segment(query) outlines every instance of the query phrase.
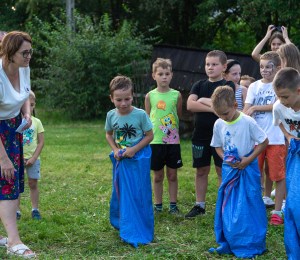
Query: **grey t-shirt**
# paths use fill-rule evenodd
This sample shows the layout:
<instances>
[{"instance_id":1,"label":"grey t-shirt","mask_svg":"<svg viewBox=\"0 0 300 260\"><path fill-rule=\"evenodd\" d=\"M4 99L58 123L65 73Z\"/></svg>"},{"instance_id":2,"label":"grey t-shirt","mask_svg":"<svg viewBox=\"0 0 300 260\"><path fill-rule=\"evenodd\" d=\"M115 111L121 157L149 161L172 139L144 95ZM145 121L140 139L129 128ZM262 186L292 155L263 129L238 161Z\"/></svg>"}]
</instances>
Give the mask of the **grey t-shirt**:
<instances>
[{"instance_id":1,"label":"grey t-shirt","mask_svg":"<svg viewBox=\"0 0 300 260\"><path fill-rule=\"evenodd\" d=\"M149 117L144 110L135 108L133 110L130 114L123 116L119 115L116 108L108 112L106 120L105 129L107 131L114 131L114 139L116 144L119 149L123 149L127 147L131 147L134 144L141 140L144 133L152 129L153 125L151 122Z\"/></svg>"}]
</instances>

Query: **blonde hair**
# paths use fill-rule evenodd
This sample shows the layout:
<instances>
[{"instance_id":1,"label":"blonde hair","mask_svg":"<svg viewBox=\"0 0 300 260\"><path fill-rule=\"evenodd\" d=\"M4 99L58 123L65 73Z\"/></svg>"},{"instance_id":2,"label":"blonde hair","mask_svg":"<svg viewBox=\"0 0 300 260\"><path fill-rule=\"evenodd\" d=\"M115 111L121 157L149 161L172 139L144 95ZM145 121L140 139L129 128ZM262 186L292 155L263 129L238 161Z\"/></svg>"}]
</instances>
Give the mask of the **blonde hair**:
<instances>
[{"instance_id":1,"label":"blonde hair","mask_svg":"<svg viewBox=\"0 0 300 260\"><path fill-rule=\"evenodd\" d=\"M233 107L236 101L235 96L235 94L233 90L230 86L226 85L224 86L220 86L215 89L211 97L211 100L212 108L216 111L225 106L229 107Z\"/></svg>"},{"instance_id":2,"label":"blonde hair","mask_svg":"<svg viewBox=\"0 0 300 260\"><path fill-rule=\"evenodd\" d=\"M222 65L226 64L227 62L227 58L226 54L222 51L216 50L212 50L214 51L210 51L207 55L206 58L211 57L219 57L219 59Z\"/></svg>"},{"instance_id":3,"label":"blonde hair","mask_svg":"<svg viewBox=\"0 0 300 260\"><path fill-rule=\"evenodd\" d=\"M269 60L274 62L275 66L276 67L277 67L281 65L281 61L279 56L276 52L272 51L269 51L267 52L262 55L261 54L260 60Z\"/></svg>"},{"instance_id":4,"label":"blonde hair","mask_svg":"<svg viewBox=\"0 0 300 260\"><path fill-rule=\"evenodd\" d=\"M288 43L290 44L285 44L280 46L280 47L277 51L277 53L284 62L284 67L291 67L299 71L300 73L300 54L298 48L292 43Z\"/></svg>"},{"instance_id":5,"label":"blonde hair","mask_svg":"<svg viewBox=\"0 0 300 260\"><path fill-rule=\"evenodd\" d=\"M33 91L31 90L30 89L29 98L30 99L35 100L36 98L36 97Z\"/></svg>"},{"instance_id":6,"label":"blonde hair","mask_svg":"<svg viewBox=\"0 0 300 260\"><path fill-rule=\"evenodd\" d=\"M241 78L241 80L248 80L252 83L256 81L254 78L249 76L250 75L243 75Z\"/></svg>"},{"instance_id":7,"label":"blonde hair","mask_svg":"<svg viewBox=\"0 0 300 260\"><path fill-rule=\"evenodd\" d=\"M278 90L281 89L287 88L292 91L295 92L300 86L300 77L299 73L296 69L289 67L285 67L287 68L280 69L279 71L276 75L273 82L273 88Z\"/></svg>"},{"instance_id":8,"label":"blonde hair","mask_svg":"<svg viewBox=\"0 0 300 260\"><path fill-rule=\"evenodd\" d=\"M169 68L172 73L172 63L170 59L157 58L157 60L153 63L152 68L153 73L155 74L158 68L161 67L164 69L168 69Z\"/></svg>"}]
</instances>

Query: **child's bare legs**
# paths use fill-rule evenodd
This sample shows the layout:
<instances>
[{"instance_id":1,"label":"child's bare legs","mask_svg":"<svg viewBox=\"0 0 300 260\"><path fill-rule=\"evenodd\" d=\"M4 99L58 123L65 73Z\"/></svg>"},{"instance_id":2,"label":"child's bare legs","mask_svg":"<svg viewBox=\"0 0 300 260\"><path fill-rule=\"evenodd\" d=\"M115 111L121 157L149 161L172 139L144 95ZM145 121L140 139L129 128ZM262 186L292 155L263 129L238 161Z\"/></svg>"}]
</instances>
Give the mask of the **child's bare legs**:
<instances>
[{"instance_id":1,"label":"child's bare legs","mask_svg":"<svg viewBox=\"0 0 300 260\"><path fill-rule=\"evenodd\" d=\"M32 205L32 209L38 209L39 197L38 180L39 179L33 179L28 177L28 185L30 189L30 194Z\"/></svg>"},{"instance_id":2,"label":"child's bare legs","mask_svg":"<svg viewBox=\"0 0 300 260\"><path fill-rule=\"evenodd\" d=\"M177 202L177 198L178 184L177 173L177 169L174 169L167 167L167 173L166 173L168 181L169 190L170 202Z\"/></svg>"},{"instance_id":3,"label":"child's bare legs","mask_svg":"<svg viewBox=\"0 0 300 260\"><path fill-rule=\"evenodd\" d=\"M284 198L285 190L285 178L279 181L276 181L276 185L275 202L275 211L281 211L282 203Z\"/></svg>"},{"instance_id":4,"label":"child's bare legs","mask_svg":"<svg viewBox=\"0 0 300 260\"><path fill-rule=\"evenodd\" d=\"M218 176L218 182L219 188L221 186L222 182L222 168L217 166L215 166L216 171Z\"/></svg>"},{"instance_id":5,"label":"child's bare legs","mask_svg":"<svg viewBox=\"0 0 300 260\"><path fill-rule=\"evenodd\" d=\"M160 169L162 170L156 171L152 171L154 172L153 185L154 194L155 200L155 204L161 204L162 202L163 188L164 172L164 168Z\"/></svg>"},{"instance_id":6,"label":"child's bare legs","mask_svg":"<svg viewBox=\"0 0 300 260\"><path fill-rule=\"evenodd\" d=\"M208 175L210 171L210 166L205 166L196 169L195 183L196 193L196 201L199 202L205 202L205 198L207 190L208 184Z\"/></svg>"},{"instance_id":7,"label":"child's bare legs","mask_svg":"<svg viewBox=\"0 0 300 260\"><path fill-rule=\"evenodd\" d=\"M265 195L263 196L270 197L271 197L272 188L273 186L273 182L270 178L269 173L269 166L267 160L265 160L265 169L264 167L265 175Z\"/></svg>"}]
</instances>

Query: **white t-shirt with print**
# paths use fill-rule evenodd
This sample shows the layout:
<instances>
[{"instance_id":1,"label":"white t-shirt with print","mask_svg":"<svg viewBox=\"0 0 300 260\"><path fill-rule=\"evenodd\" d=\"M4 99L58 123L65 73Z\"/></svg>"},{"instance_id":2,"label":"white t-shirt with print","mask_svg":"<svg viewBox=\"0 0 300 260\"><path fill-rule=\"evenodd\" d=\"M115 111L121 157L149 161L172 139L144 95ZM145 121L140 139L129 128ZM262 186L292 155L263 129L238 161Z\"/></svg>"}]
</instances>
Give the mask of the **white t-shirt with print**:
<instances>
[{"instance_id":1,"label":"white t-shirt with print","mask_svg":"<svg viewBox=\"0 0 300 260\"><path fill-rule=\"evenodd\" d=\"M13 118L19 115L21 108L29 96L30 88L30 71L29 67L25 67L19 68L20 90L20 94L14 89L2 67L2 59L0 59L0 120L4 120Z\"/></svg>"},{"instance_id":2,"label":"white t-shirt with print","mask_svg":"<svg viewBox=\"0 0 300 260\"><path fill-rule=\"evenodd\" d=\"M275 104L277 96L276 95L273 88L273 82L269 83L263 83L262 80L258 80L250 85L248 90L246 99L245 103L251 104L255 106L260 105L264 105ZM269 145L281 145L285 144L284 137L283 133L278 126L273 126L273 116L272 112L258 111L254 112L252 116L258 124L266 134L269 140Z\"/></svg>"},{"instance_id":3,"label":"white t-shirt with print","mask_svg":"<svg viewBox=\"0 0 300 260\"><path fill-rule=\"evenodd\" d=\"M254 119L240 112L240 115L235 121L231 122L227 122L219 118L215 123L213 131L213 137L211 143L211 147L222 147L223 151L227 152L235 148L236 148L239 156L245 156L253 150L255 146L255 142L262 143L266 140L267 136Z\"/></svg>"},{"instance_id":4,"label":"white t-shirt with print","mask_svg":"<svg viewBox=\"0 0 300 260\"><path fill-rule=\"evenodd\" d=\"M300 137L300 110L296 112L291 108L286 107L281 104L279 100L277 100L273 107L273 125L278 126L281 122L288 133L296 137Z\"/></svg>"}]
</instances>

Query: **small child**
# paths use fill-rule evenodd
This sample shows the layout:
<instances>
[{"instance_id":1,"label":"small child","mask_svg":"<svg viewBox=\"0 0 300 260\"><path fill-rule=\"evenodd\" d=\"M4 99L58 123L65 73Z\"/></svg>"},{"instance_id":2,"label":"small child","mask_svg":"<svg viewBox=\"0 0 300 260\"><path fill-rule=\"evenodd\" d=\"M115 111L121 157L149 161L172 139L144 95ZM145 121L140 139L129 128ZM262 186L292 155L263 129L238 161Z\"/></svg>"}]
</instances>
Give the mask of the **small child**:
<instances>
[{"instance_id":1,"label":"small child","mask_svg":"<svg viewBox=\"0 0 300 260\"><path fill-rule=\"evenodd\" d=\"M247 75L243 75L241 78L240 83L240 85L246 87L248 89L251 83L254 83L256 80L254 78Z\"/></svg>"},{"instance_id":2,"label":"small child","mask_svg":"<svg viewBox=\"0 0 300 260\"><path fill-rule=\"evenodd\" d=\"M42 124L40 120L33 116L31 116L32 124L30 128L26 129L23 133L23 149L24 153L25 167L28 178L28 185L30 189L30 194L32 205L32 218L37 220L41 220L41 216L39 210L38 211L39 197L38 180L41 176L40 175L40 154L42 151L44 144L44 134L43 136L44 129ZM30 90L29 98L30 102L30 109L32 115L34 113L35 103L36 98L34 92ZM21 216L20 209L20 201L21 197L20 195L18 201L17 216L17 220L20 220Z\"/></svg>"},{"instance_id":3,"label":"small child","mask_svg":"<svg viewBox=\"0 0 300 260\"><path fill-rule=\"evenodd\" d=\"M227 61L227 67L224 73L223 74L223 78L228 81L232 81L235 85L236 90L235 94L237 103L238 103L238 110L241 111L243 110L245 101L247 94L247 88L243 86L238 84L240 80L241 76L241 67L239 62L235 60L231 59Z\"/></svg>"},{"instance_id":4,"label":"small child","mask_svg":"<svg viewBox=\"0 0 300 260\"><path fill-rule=\"evenodd\" d=\"M219 186L221 185L222 179L221 168L223 162L214 149L210 145L213 133L213 127L215 122L218 118L211 106L211 96L216 88L220 86L229 85L235 91L235 86L233 82L228 82L222 77L227 67L227 57L225 53L215 49L207 54L205 62L205 69L208 79L199 81L194 84L191 90L187 103L187 109L195 113L195 127L192 138L193 167L196 168L195 186L196 194L196 204L189 213L184 216L187 218L191 218L200 215L206 215L205 206L205 200L208 183L208 176L210 171L211 157L213 156L216 171L218 176Z\"/></svg>"},{"instance_id":5,"label":"small child","mask_svg":"<svg viewBox=\"0 0 300 260\"><path fill-rule=\"evenodd\" d=\"M177 206L177 192L178 188L177 169L183 166L182 162L180 149L179 128L179 119L181 115L182 107L182 98L180 92L168 87L172 78L172 64L170 60L158 58L153 64L153 72L152 76L157 83L157 88L151 91L146 95L145 102L146 111L153 125L154 138L151 144L152 153L151 162L151 168L154 172L153 185L155 200L155 213L161 213L163 209L162 201L164 173L164 167L166 164L166 171L169 187L170 204L169 213L175 215L181 215Z\"/></svg>"},{"instance_id":6,"label":"small child","mask_svg":"<svg viewBox=\"0 0 300 260\"><path fill-rule=\"evenodd\" d=\"M265 133L253 119L237 110L238 107L233 90L228 86L217 87L211 98L212 107L220 118L215 122L213 138L210 145L215 148L220 158L224 158L222 169L222 183L219 190L215 214L215 233L217 242L221 246L216 249L213 248L209 250L212 253L216 251L220 254L230 254L234 253L236 257L247 258L252 258L265 252L267 225L267 217L265 207L261 196L260 187L260 172L258 167L257 156L268 146L268 139ZM255 142L259 143L253 152Z\"/></svg>"},{"instance_id":7,"label":"small child","mask_svg":"<svg viewBox=\"0 0 300 260\"><path fill-rule=\"evenodd\" d=\"M273 124L280 127L289 143L289 149L286 167L286 184L287 194L284 221L284 239L286 251L288 259L300 259L300 248L299 244L300 230L300 212L299 207L300 199L299 192L300 180L299 176L300 160L300 77L299 73L296 69L289 67L280 70L275 77L273 86L275 92L279 99L274 105L273 110Z\"/></svg>"},{"instance_id":8,"label":"small child","mask_svg":"<svg viewBox=\"0 0 300 260\"><path fill-rule=\"evenodd\" d=\"M136 247L140 244L146 244L152 242L154 235L154 220L152 200L151 178L150 173L151 149L149 144L153 138L152 124L148 116L144 110L138 109L132 106L133 96L133 86L132 82L128 77L122 76L117 76L110 82L110 97L116 108L108 112L105 126L107 142L113 150L110 156L113 166L113 188L110 207L110 221L113 227L117 229L122 240Z\"/></svg>"},{"instance_id":9,"label":"small child","mask_svg":"<svg viewBox=\"0 0 300 260\"><path fill-rule=\"evenodd\" d=\"M285 170L284 159L286 154L284 136L280 128L272 124L273 118L272 113L273 105L276 101L277 98L273 88L273 79L280 68L281 62L279 55L276 52L270 51L263 54L260 59L260 72L263 79L251 84L248 90L244 108L245 114L252 116L253 114L255 120L268 136L269 144L263 153L258 156L259 167L262 174L263 170L263 167L266 156L268 162L269 170L266 174L267 176L268 172L271 180L276 182L275 209L271 218L270 224L278 225L283 223L281 208L283 201L285 189ZM274 206L274 203L270 197L272 186L266 185L265 192L265 196L263 197L266 207L270 207Z\"/></svg>"}]
</instances>

